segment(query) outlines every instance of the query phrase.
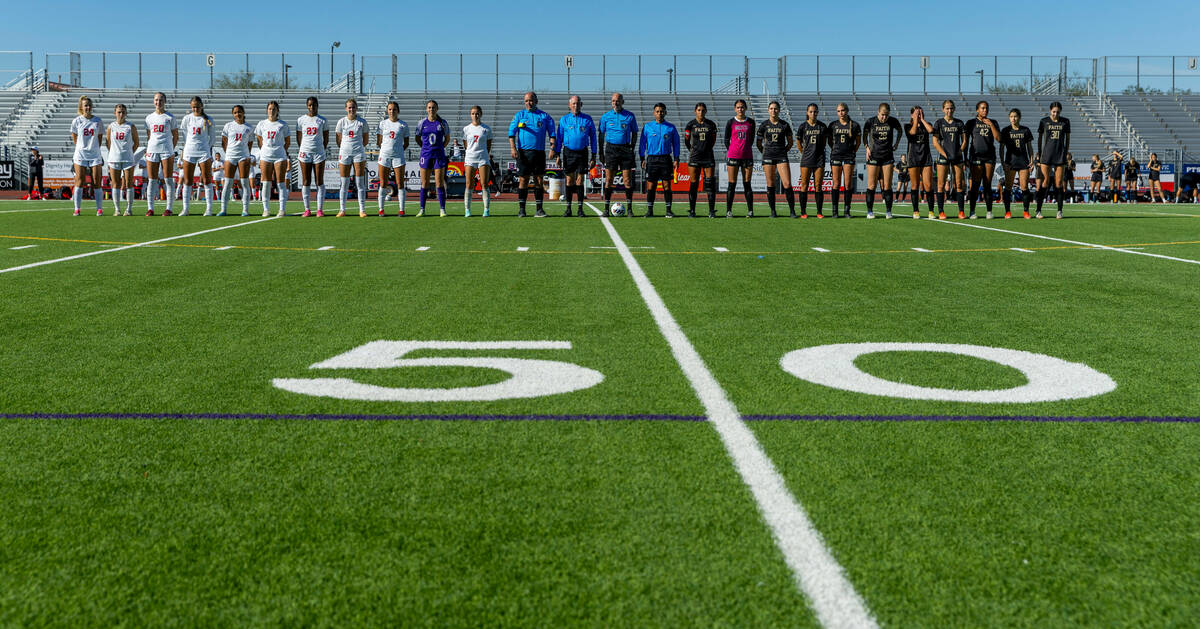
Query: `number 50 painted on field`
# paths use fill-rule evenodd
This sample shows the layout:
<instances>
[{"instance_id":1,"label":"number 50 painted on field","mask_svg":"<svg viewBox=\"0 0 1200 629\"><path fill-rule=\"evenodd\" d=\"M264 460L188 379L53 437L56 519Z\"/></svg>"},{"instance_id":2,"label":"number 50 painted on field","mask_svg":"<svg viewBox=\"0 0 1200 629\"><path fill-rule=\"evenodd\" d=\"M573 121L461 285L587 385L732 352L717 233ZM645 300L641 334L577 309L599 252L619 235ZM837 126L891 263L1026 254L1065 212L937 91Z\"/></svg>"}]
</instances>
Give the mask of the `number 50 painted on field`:
<instances>
[{"instance_id":1,"label":"number 50 painted on field","mask_svg":"<svg viewBox=\"0 0 1200 629\"><path fill-rule=\"evenodd\" d=\"M1105 394L1117 387L1110 377L1083 364L1031 352L974 345L925 343L855 343L817 346L788 352L780 361L780 368L798 378L833 388L885 397L977 403L1030 403L1085 398ZM603 373L564 361L498 357L404 358L408 353L418 350L570 350L571 343L563 341L374 341L309 367L313 369L379 369L409 367L462 367L501 370L512 376L503 382L480 386L451 388L404 388L364 384L348 378L283 378L272 380L275 387L299 394L352 400L410 402L488 401L549 396L586 389L603 382ZM1007 389L974 391L923 387L891 381L861 371L854 363L859 356L882 352L935 352L969 356L1009 366L1023 373L1028 383Z\"/></svg>"}]
</instances>

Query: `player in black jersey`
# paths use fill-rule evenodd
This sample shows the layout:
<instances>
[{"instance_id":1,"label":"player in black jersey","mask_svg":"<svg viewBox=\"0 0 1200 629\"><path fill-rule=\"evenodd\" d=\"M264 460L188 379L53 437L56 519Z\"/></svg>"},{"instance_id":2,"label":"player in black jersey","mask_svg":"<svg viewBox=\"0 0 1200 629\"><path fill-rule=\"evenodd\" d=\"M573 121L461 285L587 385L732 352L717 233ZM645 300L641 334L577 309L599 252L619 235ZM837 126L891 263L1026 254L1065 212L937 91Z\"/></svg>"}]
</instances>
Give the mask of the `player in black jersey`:
<instances>
[{"instance_id":1,"label":"player in black jersey","mask_svg":"<svg viewBox=\"0 0 1200 629\"><path fill-rule=\"evenodd\" d=\"M1123 168L1124 157L1119 151L1114 149L1108 167L1108 176L1110 187L1110 193L1111 197L1110 202L1115 204L1120 202L1121 188L1121 176Z\"/></svg>"},{"instance_id":2,"label":"player in black jersey","mask_svg":"<svg viewBox=\"0 0 1200 629\"><path fill-rule=\"evenodd\" d=\"M1056 101L1051 103L1049 115L1040 121L1038 131L1038 145L1039 165L1042 177L1038 190L1038 206L1039 214L1044 197L1052 194L1057 204L1057 218L1062 218L1063 200L1065 192L1064 181L1070 142L1071 128L1069 120L1060 116L1062 104Z\"/></svg>"},{"instance_id":3,"label":"player in black jersey","mask_svg":"<svg viewBox=\"0 0 1200 629\"><path fill-rule=\"evenodd\" d=\"M689 216L694 218L701 173L707 195L709 219L715 217L715 207L717 191L717 180L715 176L715 163L714 148L718 132L717 125L706 117L707 105L701 101L694 108L695 118L686 125L684 133L684 143L689 152L688 159L689 181Z\"/></svg>"},{"instance_id":4,"label":"player in black jersey","mask_svg":"<svg viewBox=\"0 0 1200 629\"><path fill-rule=\"evenodd\" d=\"M1148 171L1148 183L1151 203L1155 202L1156 193L1161 203L1165 203L1165 198L1161 186L1161 171L1162 165L1157 156L1157 154L1152 152L1147 165Z\"/></svg>"},{"instance_id":5,"label":"player in black jersey","mask_svg":"<svg viewBox=\"0 0 1200 629\"><path fill-rule=\"evenodd\" d=\"M877 109L877 116L870 118L865 124L863 130L867 161L867 186L866 194L867 218L874 218L873 208L875 190L877 183L881 185L885 204L887 218L892 218L892 183L894 168L894 153L903 137L903 130L898 120L890 115L890 104L881 102Z\"/></svg>"},{"instance_id":6,"label":"player in black jersey","mask_svg":"<svg viewBox=\"0 0 1200 629\"><path fill-rule=\"evenodd\" d=\"M1021 114L1019 109L1013 108L1009 113L1010 124L1000 131L1000 140L1001 163L1004 169L1004 179L1002 194L1005 210L1004 218L1011 218L1012 191L1014 178L1017 182L1023 205L1023 214L1025 219L1029 219L1030 196L1028 186L1033 154L1033 134L1029 128L1020 124Z\"/></svg>"},{"instance_id":7,"label":"player in black jersey","mask_svg":"<svg viewBox=\"0 0 1200 629\"><path fill-rule=\"evenodd\" d=\"M861 129L858 123L849 118L847 103L838 103L836 110L838 119L828 124L828 141L830 148L830 165L832 173L832 194L833 216L839 218L839 193L844 194L845 217L850 218L851 199L855 182L855 162L857 151L861 143Z\"/></svg>"},{"instance_id":8,"label":"player in black jersey","mask_svg":"<svg viewBox=\"0 0 1200 629\"><path fill-rule=\"evenodd\" d=\"M1136 203L1138 200L1138 185L1140 174L1140 164L1132 156L1124 169L1126 183L1125 196L1126 201L1130 203Z\"/></svg>"},{"instance_id":9,"label":"player in black jersey","mask_svg":"<svg viewBox=\"0 0 1200 629\"><path fill-rule=\"evenodd\" d=\"M768 120L758 127L756 135L756 145L762 155L762 162L767 188L767 198L771 217L776 219L776 179L782 177L781 183L791 216L795 217L795 199L791 181L788 154L793 142L793 132L790 124L779 116L781 108L777 101L771 101L768 106Z\"/></svg>"},{"instance_id":10,"label":"player in black jersey","mask_svg":"<svg viewBox=\"0 0 1200 629\"><path fill-rule=\"evenodd\" d=\"M984 197L988 219L992 218L992 207L993 201L991 184L997 157L996 140L1000 134L996 121L988 118L989 106L988 101L979 101L976 105L976 117L966 122L964 130L970 139L968 156L970 164L971 178L969 201L969 218L973 219L977 218L975 210L977 200L981 192Z\"/></svg>"},{"instance_id":11,"label":"player in black jersey","mask_svg":"<svg viewBox=\"0 0 1200 629\"><path fill-rule=\"evenodd\" d=\"M1098 154L1093 154L1090 170L1091 175L1088 199L1088 203L1098 203L1103 180L1104 168L1103 162Z\"/></svg>"},{"instance_id":12,"label":"player in black jersey","mask_svg":"<svg viewBox=\"0 0 1200 629\"><path fill-rule=\"evenodd\" d=\"M930 146L930 140L935 128L924 119L923 109L917 105L910 109L911 119L905 130L907 141L907 174L911 180L912 210L914 219L919 218L919 205L922 194L926 199L929 218L934 218L933 164Z\"/></svg>"},{"instance_id":13,"label":"player in black jersey","mask_svg":"<svg viewBox=\"0 0 1200 629\"><path fill-rule=\"evenodd\" d=\"M945 219L944 206L947 194L947 181L949 176L953 176L953 191L951 195L958 205L958 215L960 219L965 217L964 171L963 167L968 138L964 131L965 123L953 116L956 108L953 100L948 99L942 102L943 117L934 124L933 145L938 154L936 161L937 196L936 197L940 219Z\"/></svg>"},{"instance_id":14,"label":"player in black jersey","mask_svg":"<svg viewBox=\"0 0 1200 629\"><path fill-rule=\"evenodd\" d=\"M894 201L902 202L906 199L906 194L909 190L910 177L907 154L900 154L899 160L896 165L897 183L895 189ZM907 136L907 127L905 127L906 133Z\"/></svg>"},{"instance_id":15,"label":"player in black jersey","mask_svg":"<svg viewBox=\"0 0 1200 629\"><path fill-rule=\"evenodd\" d=\"M816 218L823 218L825 149L830 142L830 127L817 119L819 111L817 104L811 102L806 109L806 120L797 129L796 147L801 153L800 176L800 196L801 218L807 218L807 204L810 185L814 192L816 203ZM847 193L847 208L848 204L849 193ZM837 184L835 180L834 185L835 191Z\"/></svg>"}]
</instances>

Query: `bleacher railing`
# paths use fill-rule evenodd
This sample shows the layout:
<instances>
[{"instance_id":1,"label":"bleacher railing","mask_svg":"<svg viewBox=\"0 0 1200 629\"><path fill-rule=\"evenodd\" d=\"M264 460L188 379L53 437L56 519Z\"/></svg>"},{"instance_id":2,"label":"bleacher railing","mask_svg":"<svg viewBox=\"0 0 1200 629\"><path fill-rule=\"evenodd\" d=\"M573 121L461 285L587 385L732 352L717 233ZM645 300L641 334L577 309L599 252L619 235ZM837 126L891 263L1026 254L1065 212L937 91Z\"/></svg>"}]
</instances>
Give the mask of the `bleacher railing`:
<instances>
[{"instance_id":1,"label":"bleacher railing","mask_svg":"<svg viewBox=\"0 0 1200 629\"><path fill-rule=\"evenodd\" d=\"M1025 93L1091 95L1098 93L1200 93L1200 66L1197 56L1113 56L1080 58L1065 56L833 55L787 55L779 57L754 57L734 55L674 55L401 53L386 55L361 55L330 51L265 53L261 52L141 52L75 51L47 54L38 59L29 51L0 51L0 85L33 91L71 88L165 90L237 89L274 89L307 91L406 92L518 92L526 90L595 92L712 93L734 86L756 90L765 83L771 93Z\"/></svg>"}]
</instances>

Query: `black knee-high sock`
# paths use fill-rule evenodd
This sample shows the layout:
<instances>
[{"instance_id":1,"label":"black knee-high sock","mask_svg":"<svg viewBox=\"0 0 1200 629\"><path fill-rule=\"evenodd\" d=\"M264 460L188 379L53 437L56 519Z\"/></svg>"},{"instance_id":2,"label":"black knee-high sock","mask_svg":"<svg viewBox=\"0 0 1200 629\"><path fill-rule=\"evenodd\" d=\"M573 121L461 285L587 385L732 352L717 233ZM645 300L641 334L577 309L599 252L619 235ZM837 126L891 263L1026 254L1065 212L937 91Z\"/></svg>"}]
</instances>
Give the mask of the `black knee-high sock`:
<instances>
[{"instance_id":1,"label":"black knee-high sock","mask_svg":"<svg viewBox=\"0 0 1200 629\"><path fill-rule=\"evenodd\" d=\"M754 194L749 181L743 181L743 196L747 205L748 215L753 213L754 207Z\"/></svg>"},{"instance_id":2,"label":"black knee-high sock","mask_svg":"<svg viewBox=\"0 0 1200 629\"><path fill-rule=\"evenodd\" d=\"M625 187L626 209L626 216L630 216L632 211L633 206L634 190L632 184L630 184Z\"/></svg>"},{"instance_id":3,"label":"black knee-high sock","mask_svg":"<svg viewBox=\"0 0 1200 629\"><path fill-rule=\"evenodd\" d=\"M657 194L657 182L648 182L646 195L647 203L647 212L652 213Z\"/></svg>"},{"instance_id":4,"label":"black knee-high sock","mask_svg":"<svg viewBox=\"0 0 1200 629\"><path fill-rule=\"evenodd\" d=\"M785 187L784 190L785 197L788 205L789 210L789 214L793 216L795 215L795 195L793 187Z\"/></svg>"},{"instance_id":5,"label":"black knee-high sock","mask_svg":"<svg viewBox=\"0 0 1200 629\"><path fill-rule=\"evenodd\" d=\"M935 193L931 191L926 191L925 194L928 211L931 215L934 211L935 203Z\"/></svg>"},{"instance_id":6,"label":"black knee-high sock","mask_svg":"<svg viewBox=\"0 0 1200 629\"><path fill-rule=\"evenodd\" d=\"M956 190L954 193L959 213L964 213L966 200L964 191L960 190Z\"/></svg>"},{"instance_id":7,"label":"black knee-high sock","mask_svg":"<svg viewBox=\"0 0 1200 629\"><path fill-rule=\"evenodd\" d=\"M990 181L983 181L983 192L986 211L990 213L993 207L993 193Z\"/></svg>"},{"instance_id":8,"label":"black knee-high sock","mask_svg":"<svg viewBox=\"0 0 1200 629\"><path fill-rule=\"evenodd\" d=\"M692 179L689 183L688 199L690 212L694 213L696 208L697 199L698 195L699 183L698 179Z\"/></svg>"},{"instance_id":9,"label":"black knee-high sock","mask_svg":"<svg viewBox=\"0 0 1200 629\"><path fill-rule=\"evenodd\" d=\"M832 208L833 211L836 215L839 211L840 189L835 185L831 192Z\"/></svg>"},{"instance_id":10,"label":"black knee-high sock","mask_svg":"<svg viewBox=\"0 0 1200 629\"><path fill-rule=\"evenodd\" d=\"M709 187L707 191L707 197L708 207L709 213L713 213L715 210L716 201L717 197L717 190L715 185Z\"/></svg>"},{"instance_id":11,"label":"black knee-high sock","mask_svg":"<svg viewBox=\"0 0 1200 629\"><path fill-rule=\"evenodd\" d=\"M537 186L534 190L535 205L537 211L542 211L543 207L544 191L541 186Z\"/></svg>"},{"instance_id":12,"label":"black knee-high sock","mask_svg":"<svg viewBox=\"0 0 1200 629\"><path fill-rule=\"evenodd\" d=\"M1030 207L1031 199L1031 195L1029 189L1025 189L1019 191L1021 195L1023 207L1023 212L1028 213Z\"/></svg>"},{"instance_id":13,"label":"black knee-high sock","mask_svg":"<svg viewBox=\"0 0 1200 629\"><path fill-rule=\"evenodd\" d=\"M1065 188L1056 188L1057 195L1056 200L1057 210L1061 212L1063 208L1064 204L1064 199L1066 195L1066 191Z\"/></svg>"},{"instance_id":14,"label":"black knee-high sock","mask_svg":"<svg viewBox=\"0 0 1200 629\"><path fill-rule=\"evenodd\" d=\"M665 206L667 211L671 211L672 207L673 193L670 187L670 182L664 182L664 189L663 194Z\"/></svg>"},{"instance_id":15,"label":"black knee-high sock","mask_svg":"<svg viewBox=\"0 0 1200 629\"><path fill-rule=\"evenodd\" d=\"M578 201L579 210L582 211L584 206L585 199L584 190L584 186L581 184L576 184L576 197Z\"/></svg>"},{"instance_id":16,"label":"black knee-high sock","mask_svg":"<svg viewBox=\"0 0 1200 629\"><path fill-rule=\"evenodd\" d=\"M893 206L893 191L890 189L883 189L882 194L885 205L885 209L890 212Z\"/></svg>"},{"instance_id":17,"label":"black knee-high sock","mask_svg":"<svg viewBox=\"0 0 1200 629\"><path fill-rule=\"evenodd\" d=\"M1006 187L1002 190L1002 199L1006 214L1011 211L1012 196L1012 192L1010 188Z\"/></svg>"},{"instance_id":18,"label":"black knee-high sock","mask_svg":"<svg viewBox=\"0 0 1200 629\"><path fill-rule=\"evenodd\" d=\"M528 187L522 187L518 189L519 208L521 211L525 211L528 195Z\"/></svg>"},{"instance_id":19,"label":"black knee-high sock","mask_svg":"<svg viewBox=\"0 0 1200 629\"><path fill-rule=\"evenodd\" d=\"M936 200L937 208L939 212L944 212L944 207L947 193L943 192L936 193Z\"/></svg>"},{"instance_id":20,"label":"black knee-high sock","mask_svg":"<svg viewBox=\"0 0 1200 629\"><path fill-rule=\"evenodd\" d=\"M819 186L814 193L817 212L819 214L823 213L824 197L824 192Z\"/></svg>"},{"instance_id":21,"label":"black knee-high sock","mask_svg":"<svg viewBox=\"0 0 1200 629\"><path fill-rule=\"evenodd\" d=\"M866 205L868 212L872 212L873 210L875 198L875 189L868 189L866 192L865 199Z\"/></svg>"},{"instance_id":22,"label":"black knee-high sock","mask_svg":"<svg viewBox=\"0 0 1200 629\"><path fill-rule=\"evenodd\" d=\"M799 203L802 215L807 215L808 196L809 194L806 186L800 190L799 195Z\"/></svg>"},{"instance_id":23,"label":"black knee-high sock","mask_svg":"<svg viewBox=\"0 0 1200 629\"><path fill-rule=\"evenodd\" d=\"M774 186L768 186L766 194L768 206L772 214L774 214L776 210L776 191Z\"/></svg>"},{"instance_id":24,"label":"black knee-high sock","mask_svg":"<svg viewBox=\"0 0 1200 629\"><path fill-rule=\"evenodd\" d=\"M736 178L731 178L727 186L726 197L726 207L727 213L731 211L736 189Z\"/></svg>"},{"instance_id":25,"label":"black knee-high sock","mask_svg":"<svg viewBox=\"0 0 1200 629\"><path fill-rule=\"evenodd\" d=\"M610 187L606 187L603 194L605 203L605 212L609 212L611 205L611 199L613 195L613 189Z\"/></svg>"},{"instance_id":26,"label":"black knee-high sock","mask_svg":"<svg viewBox=\"0 0 1200 629\"><path fill-rule=\"evenodd\" d=\"M978 179L971 181L968 205L971 214L974 214L976 209L978 194L978 190L981 183Z\"/></svg>"},{"instance_id":27,"label":"black knee-high sock","mask_svg":"<svg viewBox=\"0 0 1200 629\"><path fill-rule=\"evenodd\" d=\"M574 193L574 185L568 184L565 191L565 201L567 206L568 212L571 207L571 203Z\"/></svg>"},{"instance_id":28,"label":"black knee-high sock","mask_svg":"<svg viewBox=\"0 0 1200 629\"><path fill-rule=\"evenodd\" d=\"M911 200L912 210L915 214L919 212L920 199L920 195L918 189L913 189L911 192Z\"/></svg>"}]
</instances>

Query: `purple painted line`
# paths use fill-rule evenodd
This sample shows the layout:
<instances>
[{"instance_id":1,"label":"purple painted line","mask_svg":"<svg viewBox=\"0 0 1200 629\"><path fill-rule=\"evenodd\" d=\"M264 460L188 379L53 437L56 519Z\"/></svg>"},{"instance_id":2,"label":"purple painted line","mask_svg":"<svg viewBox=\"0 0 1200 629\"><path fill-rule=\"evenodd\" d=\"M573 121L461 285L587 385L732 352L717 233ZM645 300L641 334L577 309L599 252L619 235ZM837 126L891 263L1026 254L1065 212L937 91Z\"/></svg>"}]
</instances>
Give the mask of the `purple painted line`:
<instances>
[{"instance_id":1,"label":"purple painted line","mask_svg":"<svg viewBox=\"0 0 1200 629\"><path fill-rule=\"evenodd\" d=\"M0 419L114 419L269 420L346 421L631 421L664 421L697 422L707 421L705 417L696 415L654 414L536 414L514 415L489 414L309 414L234 413L0 413ZM1174 416L1082 416L964 415L819 415L785 414L781 415L747 415L742 418L746 421L836 422L1021 422L1064 423L1200 423L1200 417Z\"/></svg>"}]
</instances>

